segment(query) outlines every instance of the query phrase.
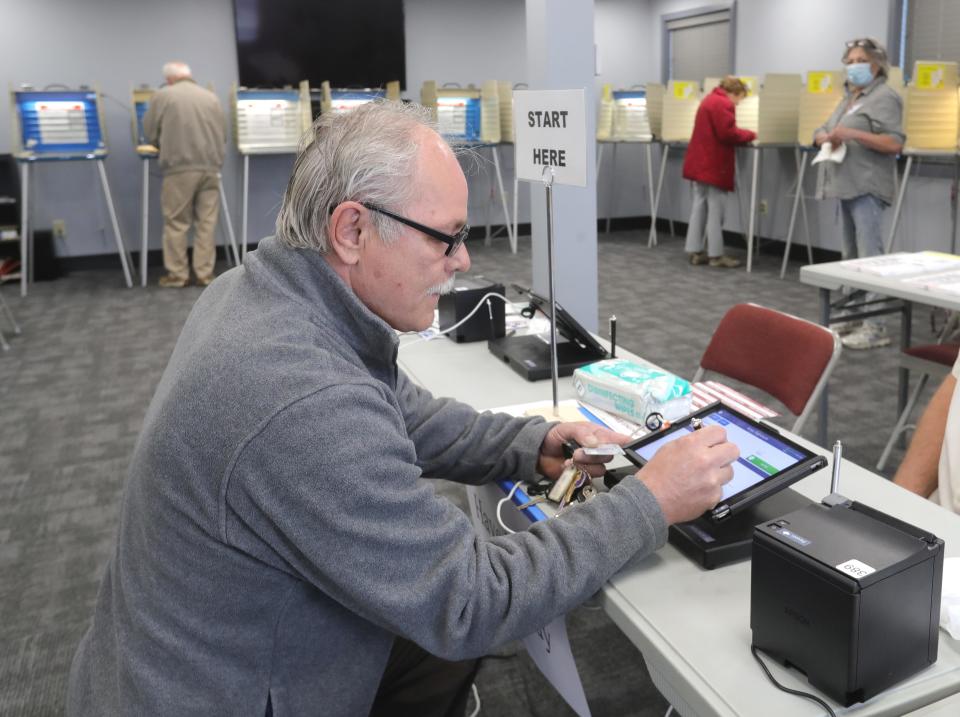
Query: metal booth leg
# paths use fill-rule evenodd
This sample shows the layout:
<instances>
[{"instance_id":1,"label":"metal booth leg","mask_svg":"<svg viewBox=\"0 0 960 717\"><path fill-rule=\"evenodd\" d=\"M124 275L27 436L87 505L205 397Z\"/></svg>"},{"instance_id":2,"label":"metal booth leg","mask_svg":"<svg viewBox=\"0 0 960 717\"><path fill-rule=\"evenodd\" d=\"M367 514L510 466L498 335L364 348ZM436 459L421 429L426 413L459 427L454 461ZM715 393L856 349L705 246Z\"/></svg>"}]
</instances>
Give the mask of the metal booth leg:
<instances>
[{"instance_id":1,"label":"metal booth leg","mask_svg":"<svg viewBox=\"0 0 960 717\"><path fill-rule=\"evenodd\" d=\"M131 272L132 258L128 255L128 251L121 234L109 185L106 173L103 159L97 159L96 162L111 222L114 235L124 274L126 284L128 288L132 288L133 284Z\"/></svg>"},{"instance_id":2,"label":"metal booth leg","mask_svg":"<svg viewBox=\"0 0 960 717\"><path fill-rule=\"evenodd\" d=\"M224 217L230 249L232 249L235 265L239 266L242 261L241 254L237 246L231 218L223 186L222 174L218 174L219 191L222 211ZM244 250L246 245L244 242Z\"/></svg>"},{"instance_id":3,"label":"metal booth leg","mask_svg":"<svg viewBox=\"0 0 960 717\"><path fill-rule=\"evenodd\" d=\"M248 240L247 227L248 207L249 155L245 154L243 158L242 198L241 235L241 261L245 261ZM225 204L225 200L222 191L222 182L221 184L221 197Z\"/></svg>"},{"instance_id":4,"label":"metal booth leg","mask_svg":"<svg viewBox=\"0 0 960 717\"><path fill-rule=\"evenodd\" d=\"M492 154L494 162L494 166L504 215L504 220L511 248L515 246L515 238L513 234L513 230L511 226L507 200L504 187L498 149L497 145L491 145Z\"/></svg>"},{"instance_id":5,"label":"metal booth leg","mask_svg":"<svg viewBox=\"0 0 960 717\"><path fill-rule=\"evenodd\" d=\"M148 242L149 190L149 159L141 157L142 169L141 219L141 249L140 264L141 284L142 288L147 286L147 264Z\"/></svg>"},{"instance_id":6,"label":"metal booth leg","mask_svg":"<svg viewBox=\"0 0 960 717\"><path fill-rule=\"evenodd\" d=\"M885 247L884 248L886 254L892 251L901 214L902 206L907 186L909 181L910 173L913 161L913 155L907 157L905 168L897 196L893 218L891 224L890 233Z\"/></svg>"},{"instance_id":7,"label":"metal booth leg","mask_svg":"<svg viewBox=\"0 0 960 717\"><path fill-rule=\"evenodd\" d=\"M756 214L760 149L757 147L752 147L753 158L752 167L750 202L750 212L748 222L747 249L747 263L746 270L749 274L752 270L753 247L755 236L755 224Z\"/></svg>"},{"instance_id":8,"label":"metal booth leg","mask_svg":"<svg viewBox=\"0 0 960 717\"><path fill-rule=\"evenodd\" d=\"M795 160L797 167L797 184L796 193L792 205L789 223L786 238L784 254L780 274L781 279L785 277L786 270L794 232L796 224L797 213L800 205L803 189L803 184L807 163L807 155L797 148L795 151ZM810 249L808 240L808 251Z\"/></svg>"},{"instance_id":9,"label":"metal booth leg","mask_svg":"<svg viewBox=\"0 0 960 717\"><path fill-rule=\"evenodd\" d=\"M657 217L664 177L670 148L668 144L662 144L662 152L661 161L653 204L651 211L651 223L650 232L648 238L648 247L656 246L658 244L657 229Z\"/></svg>"}]
</instances>

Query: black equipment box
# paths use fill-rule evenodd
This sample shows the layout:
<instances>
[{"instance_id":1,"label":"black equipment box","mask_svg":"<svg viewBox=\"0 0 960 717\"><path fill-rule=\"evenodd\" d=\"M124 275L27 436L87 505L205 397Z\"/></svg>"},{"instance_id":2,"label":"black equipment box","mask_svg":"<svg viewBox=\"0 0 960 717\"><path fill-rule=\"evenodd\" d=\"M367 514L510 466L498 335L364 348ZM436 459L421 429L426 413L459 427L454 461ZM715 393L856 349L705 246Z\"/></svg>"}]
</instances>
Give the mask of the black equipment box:
<instances>
[{"instance_id":1,"label":"black equipment box","mask_svg":"<svg viewBox=\"0 0 960 717\"><path fill-rule=\"evenodd\" d=\"M811 500L788 488L768 497L726 520L719 523L703 515L693 521L671 525L668 534L668 541L693 561L707 570L750 558L755 526L810 504Z\"/></svg>"},{"instance_id":2,"label":"black equipment box","mask_svg":"<svg viewBox=\"0 0 960 717\"><path fill-rule=\"evenodd\" d=\"M755 527L752 555L750 624L753 644L785 666L792 666L805 673L809 683L844 706L867 700L936 661L944 552L942 539L869 507L840 499L835 505L813 504Z\"/></svg>"},{"instance_id":3,"label":"black equipment box","mask_svg":"<svg viewBox=\"0 0 960 717\"><path fill-rule=\"evenodd\" d=\"M480 277L457 276L453 292L440 296L438 306L440 331L444 330L463 320L477 305L486 294L491 293L506 295L504 285L490 282ZM505 336L505 304L500 298L488 297L485 301L468 320L446 335L458 343L495 339Z\"/></svg>"}]
</instances>

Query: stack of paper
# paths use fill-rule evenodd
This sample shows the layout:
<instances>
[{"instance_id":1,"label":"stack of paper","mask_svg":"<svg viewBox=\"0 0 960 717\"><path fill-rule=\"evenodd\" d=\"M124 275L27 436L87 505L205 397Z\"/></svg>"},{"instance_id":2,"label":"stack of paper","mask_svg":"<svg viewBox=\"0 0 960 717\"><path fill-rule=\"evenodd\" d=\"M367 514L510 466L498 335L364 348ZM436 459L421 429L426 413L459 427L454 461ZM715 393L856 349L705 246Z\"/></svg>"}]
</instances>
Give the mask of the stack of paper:
<instances>
[{"instance_id":1,"label":"stack of paper","mask_svg":"<svg viewBox=\"0 0 960 717\"><path fill-rule=\"evenodd\" d=\"M662 139L667 142L690 142L700 98L699 84L695 81L671 80L663 98Z\"/></svg>"},{"instance_id":2,"label":"stack of paper","mask_svg":"<svg viewBox=\"0 0 960 717\"><path fill-rule=\"evenodd\" d=\"M960 266L960 256L946 253L930 251L921 252L899 252L885 255L862 258L843 262L843 267L879 276L895 278L937 273L942 271L955 270Z\"/></svg>"},{"instance_id":3,"label":"stack of paper","mask_svg":"<svg viewBox=\"0 0 960 717\"><path fill-rule=\"evenodd\" d=\"M797 135L796 139L800 145L807 146L812 145L814 131L826 122L842 98L843 86L840 72L834 71L808 71L806 85L801 93L799 105L799 117Z\"/></svg>"},{"instance_id":4,"label":"stack of paper","mask_svg":"<svg viewBox=\"0 0 960 717\"><path fill-rule=\"evenodd\" d=\"M513 110L513 90L511 82L502 80L497 83L499 98L501 141L512 143L514 139Z\"/></svg>"},{"instance_id":5,"label":"stack of paper","mask_svg":"<svg viewBox=\"0 0 960 717\"><path fill-rule=\"evenodd\" d=\"M646 89L647 109L652 135L657 138L662 137L663 105L665 92L665 88L662 84L656 83L646 83Z\"/></svg>"},{"instance_id":6,"label":"stack of paper","mask_svg":"<svg viewBox=\"0 0 960 717\"><path fill-rule=\"evenodd\" d=\"M803 89L802 77L797 74L767 74L764 79L763 85L759 92L758 144L791 144L796 141L799 118L800 99Z\"/></svg>"},{"instance_id":7,"label":"stack of paper","mask_svg":"<svg viewBox=\"0 0 960 717\"><path fill-rule=\"evenodd\" d=\"M904 118L904 129L907 136L905 149L926 153L933 152L955 152L957 148L958 130L958 66L956 62L934 62L916 61L914 68L913 78L907 90Z\"/></svg>"},{"instance_id":8,"label":"stack of paper","mask_svg":"<svg viewBox=\"0 0 960 717\"><path fill-rule=\"evenodd\" d=\"M960 294L960 270L953 270L940 273L915 277L905 280L905 283L915 284L932 291L939 291L954 294Z\"/></svg>"}]
</instances>

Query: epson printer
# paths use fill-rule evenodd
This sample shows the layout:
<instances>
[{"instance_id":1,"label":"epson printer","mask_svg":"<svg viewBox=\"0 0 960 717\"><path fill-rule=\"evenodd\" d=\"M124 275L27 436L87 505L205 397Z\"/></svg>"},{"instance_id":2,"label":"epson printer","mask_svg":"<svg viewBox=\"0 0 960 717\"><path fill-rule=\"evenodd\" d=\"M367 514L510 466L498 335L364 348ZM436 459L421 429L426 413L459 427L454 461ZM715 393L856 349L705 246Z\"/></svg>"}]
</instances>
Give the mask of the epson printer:
<instances>
[{"instance_id":1,"label":"epson printer","mask_svg":"<svg viewBox=\"0 0 960 717\"><path fill-rule=\"evenodd\" d=\"M754 531L751 579L751 625L753 645L782 663L804 672L812 685L845 706L866 700L937 661L944 542L931 534L871 508L832 493L822 504L816 503L758 525Z\"/></svg>"}]
</instances>

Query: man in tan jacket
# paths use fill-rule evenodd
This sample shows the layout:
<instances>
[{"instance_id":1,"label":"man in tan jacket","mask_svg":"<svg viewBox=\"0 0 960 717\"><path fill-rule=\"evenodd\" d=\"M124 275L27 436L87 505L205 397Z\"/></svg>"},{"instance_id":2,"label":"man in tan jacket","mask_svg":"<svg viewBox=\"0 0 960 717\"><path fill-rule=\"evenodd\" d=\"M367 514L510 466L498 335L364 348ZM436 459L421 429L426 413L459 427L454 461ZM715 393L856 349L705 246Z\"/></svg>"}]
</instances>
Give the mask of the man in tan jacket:
<instances>
[{"instance_id":1,"label":"man in tan jacket","mask_svg":"<svg viewBox=\"0 0 960 717\"><path fill-rule=\"evenodd\" d=\"M199 285L207 286L214 278L215 252L214 234L219 211L219 173L225 154L225 117L216 95L193 82L190 67L180 61L164 64L163 73L167 85L154 95L143 121L146 139L159 147L159 164L164 176L161 195L162 212L164 217L163 254L167 274L160 279L159 286L177 288L187 286L190 277L187 255L187 236L192 222L195 230L193 257L193 270Z\"/></svg>"}]
</instances>

